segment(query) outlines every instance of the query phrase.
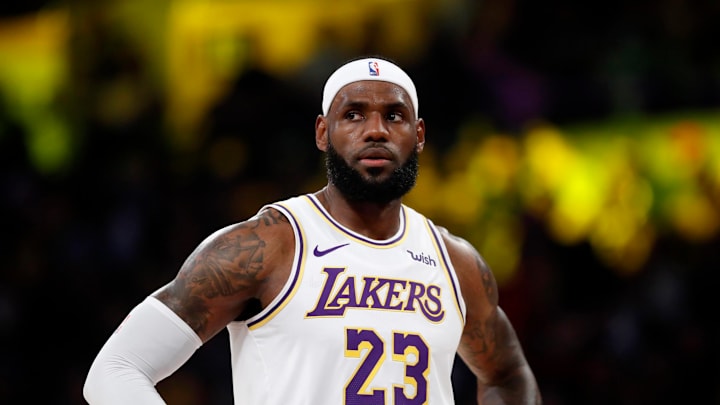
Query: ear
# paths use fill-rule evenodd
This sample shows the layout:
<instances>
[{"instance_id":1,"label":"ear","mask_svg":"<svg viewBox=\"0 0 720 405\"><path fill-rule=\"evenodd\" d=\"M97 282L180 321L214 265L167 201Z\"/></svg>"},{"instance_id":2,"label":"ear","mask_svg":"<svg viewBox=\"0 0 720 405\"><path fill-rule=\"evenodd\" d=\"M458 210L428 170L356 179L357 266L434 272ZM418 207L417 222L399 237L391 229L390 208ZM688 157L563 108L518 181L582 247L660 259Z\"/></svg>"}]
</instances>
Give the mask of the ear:
<instances>
[{"instance_id":1,"label":"ear","mask_svg":"<svg viewBox=\"0 0 720 405\"><path fill-rule=\"evenodd\" d=\"M326 152L328 143L327 122L326 117L321 115L316 118L315 129L315 135L316 145L319 150Z\"/></svg>"},{"instance_id":2,"label":"ear","mask_svg":"<svg viewBox=\"0 0 720 405\"><path fill-rule=\"evenodd\" d=\"M421 117L416 121L416 125L417 147L417 152L420 153L424 149L425 139L425 134L426 130L424 121Z\"/></svg>"}]
</instances>

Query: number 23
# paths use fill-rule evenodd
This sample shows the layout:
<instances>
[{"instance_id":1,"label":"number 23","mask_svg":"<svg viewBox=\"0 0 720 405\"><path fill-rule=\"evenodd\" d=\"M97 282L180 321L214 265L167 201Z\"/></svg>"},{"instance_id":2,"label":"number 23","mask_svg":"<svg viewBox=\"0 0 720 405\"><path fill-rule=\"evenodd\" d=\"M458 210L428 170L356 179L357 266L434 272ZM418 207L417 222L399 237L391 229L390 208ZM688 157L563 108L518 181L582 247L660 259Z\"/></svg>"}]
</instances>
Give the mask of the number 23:
<instances>
[{"instance_id":1,"label":"number 23","mask_svg":"<svg viewBox=\"0 0 720 405\"><path fill-rule=\"evenodd\" d=\"M360 358L363 350L368 350L354 374L348 381L345 388L345 404L385 405L385 389L373 389L369 387L371 381L385 360L385 343L375 331L367 329L355 329L347 328L346 333L345 357ZM393 403L399 405L427 404L427 375L429 371L429 350L427 345L420 335L400 332L394 332L392 346L392 360L405 363L405 374L403 384L394 384L393 391ZM406 395L404 386L408 384L415 387L415 393L410 398ZM414 360L409 358L410 354L414 355Z\"/></svg>"}]
</instances>

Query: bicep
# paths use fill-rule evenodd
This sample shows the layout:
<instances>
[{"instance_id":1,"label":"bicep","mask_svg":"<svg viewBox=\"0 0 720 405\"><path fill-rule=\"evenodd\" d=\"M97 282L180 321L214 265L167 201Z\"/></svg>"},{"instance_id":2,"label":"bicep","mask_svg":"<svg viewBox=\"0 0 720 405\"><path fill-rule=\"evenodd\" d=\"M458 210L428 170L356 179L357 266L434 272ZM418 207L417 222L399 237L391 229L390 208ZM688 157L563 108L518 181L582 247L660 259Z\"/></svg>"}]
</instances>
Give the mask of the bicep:
<instances>
[{"instance_id":1,"label":"bicep","mask_svg":"<svg viewBox=\"0 0 720 405\"><path fill-rule=\"evenodd\" d=\"M267 212L244 222L219 230L204 241L191 253L173 280L156 292L154 296L166 305L185 321L203 340L207 341L241 313L250 299L257 297L268 275L275 266L277 252L273 252L277 243L270 244L267 240L283 238L273 238L281 219Z\"/></svg>"},{"instance_id":2,"label":"bicep","mask_svg":"<svg viewBox=\"0 0 720 405\"><path fill-rule=\"evenodd\" d=\"M506 315L498 304L499 299L497 283L489 267L475 249L465 241L461 241L454 255L456 262L455 266L459 277L467 310L466 321L458 351L460 356L470 369L481 381L489 383L502 379L506 373L510 373L523 362L523 355L513 327Z\"/></svg>"}]
</instances>

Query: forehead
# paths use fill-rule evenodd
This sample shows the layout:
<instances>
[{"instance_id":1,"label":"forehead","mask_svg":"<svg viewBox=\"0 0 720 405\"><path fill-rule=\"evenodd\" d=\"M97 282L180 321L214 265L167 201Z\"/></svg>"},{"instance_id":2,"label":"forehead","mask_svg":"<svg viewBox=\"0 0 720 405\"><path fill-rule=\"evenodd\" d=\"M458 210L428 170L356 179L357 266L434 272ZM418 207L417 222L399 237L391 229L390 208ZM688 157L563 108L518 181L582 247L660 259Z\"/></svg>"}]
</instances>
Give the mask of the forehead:
<instances>
[{"instance_id":1,"label":"forehead","mask_svg":"<svg viewBox=\"0 0 720 405\"><path fill-rule=\"evenodd\" d=\"M408 109L412 110L412 102L410 97L406 91L400 86L393 83L374 80L369 81L359 81L348 84L340 89L333 100L331 108L352 103L360 102L367 103L394 104L404 104Z\"/></svg>"}]
</instances>

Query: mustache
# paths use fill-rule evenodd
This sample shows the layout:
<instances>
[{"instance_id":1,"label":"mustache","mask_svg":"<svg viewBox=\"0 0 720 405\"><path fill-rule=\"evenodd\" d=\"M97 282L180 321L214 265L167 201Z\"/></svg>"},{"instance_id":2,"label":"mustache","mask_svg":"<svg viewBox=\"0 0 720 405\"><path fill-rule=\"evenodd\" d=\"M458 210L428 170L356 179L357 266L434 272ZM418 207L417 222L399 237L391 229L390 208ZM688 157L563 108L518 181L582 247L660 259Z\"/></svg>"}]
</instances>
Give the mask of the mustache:
<instances>
[{"instance_id":1,"label":"mustache","mask_svg":"<svg viewBox=\"0 0 720 405\"><path fill-rule=\"evenodd\" d=\"M356 158L363 159L361 158L376 157L397 160L398 155L395 151L388 147L382 143L374 142L363 147L356 155Z\"/></svg>"}]
</instances>

